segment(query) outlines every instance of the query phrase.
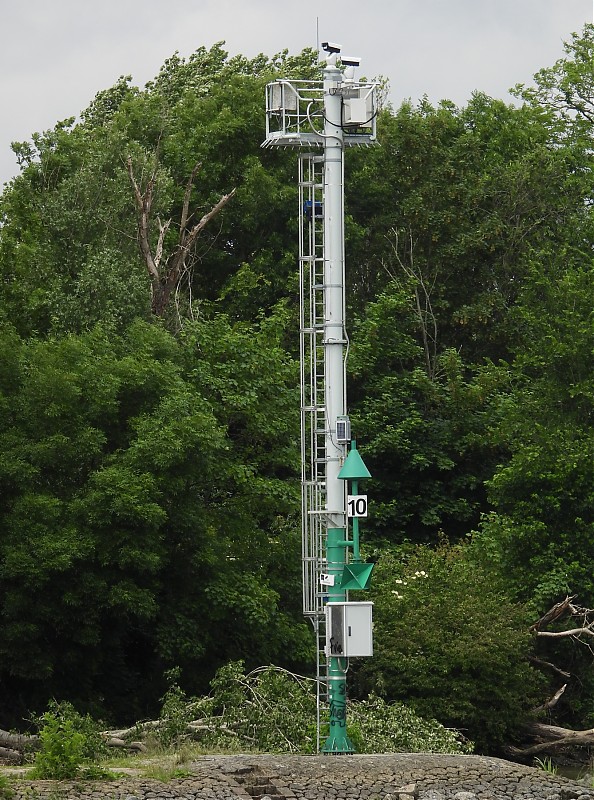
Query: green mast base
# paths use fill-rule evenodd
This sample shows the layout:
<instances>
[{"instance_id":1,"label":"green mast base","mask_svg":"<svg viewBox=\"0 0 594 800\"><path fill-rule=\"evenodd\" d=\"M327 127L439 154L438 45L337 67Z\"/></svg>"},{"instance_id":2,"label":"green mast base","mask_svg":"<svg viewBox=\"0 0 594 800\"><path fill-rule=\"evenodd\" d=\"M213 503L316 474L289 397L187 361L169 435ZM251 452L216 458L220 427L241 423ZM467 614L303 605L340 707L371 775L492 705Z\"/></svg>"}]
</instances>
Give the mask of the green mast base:
<instances>
[{"instance_id":1,"label":"green mast base","mask_svg":"<svg viewBox=\"0 0 594 800\"><path fill-rule=\"evenodd\" d=\"M346 733L345 729L340 728L336 731L331 733L326 740L322 749L322 753L337 754L351 754L356 752L355 748L353 744Z\"/></svg>"}]
</instances>

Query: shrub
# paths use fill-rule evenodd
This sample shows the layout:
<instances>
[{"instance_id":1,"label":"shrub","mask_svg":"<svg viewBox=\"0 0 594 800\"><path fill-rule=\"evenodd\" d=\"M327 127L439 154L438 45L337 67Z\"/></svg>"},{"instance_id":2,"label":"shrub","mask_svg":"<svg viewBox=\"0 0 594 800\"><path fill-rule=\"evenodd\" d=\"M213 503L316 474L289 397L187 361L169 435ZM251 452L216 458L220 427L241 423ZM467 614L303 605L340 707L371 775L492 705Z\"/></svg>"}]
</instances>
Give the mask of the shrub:
<instances>
[{"instance_id":1,"label":"shrub","mask_svg":"<svg viewBox=\"0 0 594 800\"><path fill-rule=\"evenodd\" d=\"M14 790L11 785L7 777L0 774L0 800L12 800L14 794Z\"/></svg>"},{"instance_id":2,"label":"shrub","mask_svg":"<svg viewBox=\"0 0 594 800\"><path fill-rule=\"evenodd\" d=\"M172 747L179 748L187 734L188 723L192 720L192 706L187 696L177 683L180 673L179 668L173 668L164 675L168 685L166 693L161 699L160 725L157 730L157 740L165 747Z\"/></svg>"},{"instance_id":3,"label":"shrub","mask_svg":"<svg viewBox=\"0 0 594 800\"><path fill-rule=\"evenodd\" d=\"M357 751L363 753L411 752L454 753L470 753L474 750L472 742L463 739L456 731L448 729L435 720L422 718L410 707L398 702L388 703L378 696L370 695L366 701L351 702L349 714L353 725L357 727L361 737L357 742Z\"/></svg>"},{"instance_id":4,"label":"shrub","mask_svg":"<svg viewBox=\"0 0 594 800\"><path fill-rule=\"evenodd\" d=\"M97 724L87 715L80 715L70 703L59 703L52 701L49 705L48 710L36 720L39 729L40 749L36 754L32 774L33 778L63 780L77 777L83 764L91 762L100 757L104 751L104 745L100 736Z\"/></svg>"}]
</instances>

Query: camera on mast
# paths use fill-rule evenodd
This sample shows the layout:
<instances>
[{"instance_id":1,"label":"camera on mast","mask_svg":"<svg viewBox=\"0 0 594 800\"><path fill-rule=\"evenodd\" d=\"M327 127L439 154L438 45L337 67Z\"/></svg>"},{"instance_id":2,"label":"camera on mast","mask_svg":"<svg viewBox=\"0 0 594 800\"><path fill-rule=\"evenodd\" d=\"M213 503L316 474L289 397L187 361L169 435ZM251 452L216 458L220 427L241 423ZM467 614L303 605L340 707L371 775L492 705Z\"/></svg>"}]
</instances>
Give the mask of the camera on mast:
<instances>
[{"instance_id":1,"label":"camera on mast","mask_svg":"<svg viewBox=\"0 0 594 800\"><path fill-rule=\"evenodd\" d=\"M321 46L324 51L331 54L335 53L337 54L341 52L342 46L339 44L332 42L326 41L321 43Z\"/></svg>"}]
</instances>

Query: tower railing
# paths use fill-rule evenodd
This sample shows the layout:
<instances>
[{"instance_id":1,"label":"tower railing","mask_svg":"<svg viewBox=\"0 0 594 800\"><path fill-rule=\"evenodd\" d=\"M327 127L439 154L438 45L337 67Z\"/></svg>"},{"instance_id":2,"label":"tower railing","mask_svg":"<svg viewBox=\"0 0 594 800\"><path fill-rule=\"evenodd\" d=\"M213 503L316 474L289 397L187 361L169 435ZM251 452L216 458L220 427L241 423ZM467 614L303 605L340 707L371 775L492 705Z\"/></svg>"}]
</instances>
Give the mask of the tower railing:
<instances>
[{"instance_id":1,"label":"tower railing","mask_svg":"<svg viewBox=\"0 0 594 800\"><path fill-rule=\"evenodd\" d=\"M267 85L266 93L266 137L262 147L323 147L325 119L324 112L324 81L302 81L281 79ZM376 85L372 83L352 82L342 84L338 90L343 100L343 142L345 146L360 145L368 145L376 140Z\"/></svg>"}]
</instances>

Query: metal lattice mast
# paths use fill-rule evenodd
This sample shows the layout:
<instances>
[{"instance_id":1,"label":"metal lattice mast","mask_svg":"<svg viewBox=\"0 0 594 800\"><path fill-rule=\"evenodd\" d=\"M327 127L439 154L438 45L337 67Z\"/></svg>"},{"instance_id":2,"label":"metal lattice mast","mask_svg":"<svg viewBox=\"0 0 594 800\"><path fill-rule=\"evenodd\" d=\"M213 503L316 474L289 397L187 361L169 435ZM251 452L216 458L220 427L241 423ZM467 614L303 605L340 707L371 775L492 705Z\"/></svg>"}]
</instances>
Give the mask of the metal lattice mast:
<instances>
[{"instance_id":1,"label":"metal lattice mast","mask_svg":"<svg viewBox=\"0 0 594 800\"><path fill-rule=\"evenodd\" d=\"M317 733L319 751L322 700L328 700L328 735L322 751L343 754L354 750L346 732L346 672L349 657L326 630L330 618L333 628L340 629L340 613L329 616L330 604L340 612L349 605L344 577L352 542L347 541L346 484L344 469L350 435L346 412L345 351L344 173L343 152L345 145L366 145L375 140L375 85L356 82L337 67L338 45L322 44L329 54L323 67L323 82L278 80L267 86L267 134L263 147L322 147L323 155L309 153L299 157L299 218L301 407L303 612L311 619L318 640L317 675L318 696ZM352 651L354 656L370 654ZM358 583L351 588L366 588Z\"/></svg>"}]
</instances>

